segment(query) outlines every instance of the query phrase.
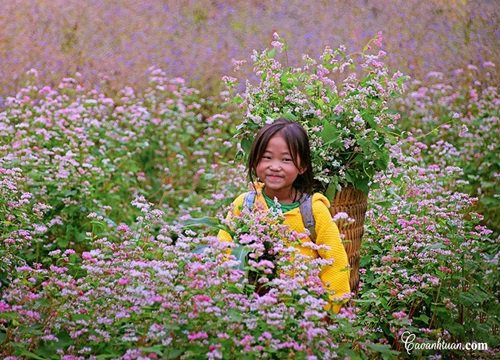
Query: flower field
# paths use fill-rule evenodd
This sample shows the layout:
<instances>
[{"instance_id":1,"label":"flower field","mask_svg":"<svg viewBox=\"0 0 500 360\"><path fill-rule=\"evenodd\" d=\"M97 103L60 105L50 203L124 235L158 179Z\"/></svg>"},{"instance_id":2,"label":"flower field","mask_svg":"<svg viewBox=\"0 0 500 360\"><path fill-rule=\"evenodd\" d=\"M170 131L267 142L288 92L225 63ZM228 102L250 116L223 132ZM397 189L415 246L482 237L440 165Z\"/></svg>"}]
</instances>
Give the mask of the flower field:
<instances>
[{"instance_id":1,"label":"flower field","mask_svg":"<svg viewBox=\"0 0 500 360\"><path fill-rule=\"evenodd\" d=\"M420 1L416 0L352 0L348 2L337 0L309 2L298 0L280 0L269 2L258 0L239 1L233 0L188 0L181 2L173 0L121 0L119 4L112 1L45 0L17 0L0 2L0 62L1 96L5 97L14 93L23 83L22 74L31 68L37 68L44 84L57 85L63 77L80 72L86 84L98 86L103 91L118 90L128 85L141 90L147 87L148 78L145 71L153 64L168 71L170 77L183 77L205 93L213 93L221 88L220 78L230 73L232 67L230 59L246 59L253 49L261 49L275 31L287 39L293 39L294 46L289 55L291 61L296 62L304 52L315 56L327 45L334 47L342 44L351 49L360 49L377 31L383 31L386 38L384 49L391 55L388 61L390 67L417 78L422 78L430 71L444 72L498 58L498 25L499 9L495 1L483 0Z\"/></svg>"},{"instance_id":2,"label":"flower field","mask_svg":"<svg viewBox=\"0 0 500 360\"><path fill-rule=\"evenodd\" d=\"M499 117L498 76L496 64L484 58L494 53L475 31L477 18L492 15L481 7L467 29L478 38L468 44L479 58L456 65L455 49L443 53L443 59L419 68L417 56L403 66L408 47L386 57L388 64L414 76L405 83L403 94L391 99L392 138L382 148L387 157L385 171L372 175L360 266L360 288L337 315L324 310L327 296L317 275L324 262L301 257L293 246L301 236L282 226L279 212L265 215L242 212L235 238L239 244L250 244L249 259L243 267L244 252L234 243L221 243L214 235L227 226L224 217L234 197L248 188L237 135L246 112L228 101L229 91L209 91L201 85L210 71L187 61L179 74L168 72L146 40L143 48L131 50L128 68L115 59L120 72L137 71L148 62L147 75L132 84L96 82L92 71L105 73L112 62L91 66L87 60L98 47L94 36L80 37L87 21L101 19L85 15L78 28L66 17L61 26L77 34L61 32L67 46L51 52L55 40L51 37L37 64L20 55L18 60L35 68L26 72L14 63L8 66L22 84L3 95L0 111L0 357L7 359L311 359L494 358L499 355L498 291L499 205ZM219 3L219 13L203 2L189 2L190 17L200 32L217 16L224 16L235 30L233 42L252 24L235 17L242 9L238 2ZM414 345L439 343L487 343L487 349L429 349ZM232 54L218 60L213 72L230 73ZM274 244L276 262L258 259L266 243ZM270 34L265 38L245 39L244 43L261 50L272 40ZM441 14L451 26L467 15L446 11ZM22 16L49 16L50 10L39 5ZM60 64L69 75L50 78L53 64ZM79 50L80 68L69 68L65 58L72 59ZM270 17L275 10L255 5L245 11L261 10L261 15ZM179 54L166 54L169 61L181 61L184 55L179 46ZM404 340L406 332L416 335L413 349ZM221 78L209 81L211 89L223 89ZM301 16L305 13L294 3L287 10ZM210 52L199 43L195 49L211 59ZM76 2L68 1L68 15L79 8ZM126 31L113 39L125 46ZM319 47L325 39L338 46L339 40L327 38L312 44ZM125 3L122 12L133 12L135 5ZM256 294L256 283L267 288L266 293ZM422 5L421 11L436 12L430 5ZM385 11L372 19L391 18ZM219 47L238 49L231 41ZM318 28L323 29L328 19L320 18ZM459 0L454 9L468 10ZM338 227L344 226L345 217L338 216ZM148 33L135 32L133 36L148 38ZM60 29L49 21L46 29ZM171 27L163 32L185 31ZM357 48L357 37L348 46ZM248 274L259 274L253 283ZM149 52L153 59L139 59ZM110 12L110 20L120 16Z\"/></svg>"}]
</instances>

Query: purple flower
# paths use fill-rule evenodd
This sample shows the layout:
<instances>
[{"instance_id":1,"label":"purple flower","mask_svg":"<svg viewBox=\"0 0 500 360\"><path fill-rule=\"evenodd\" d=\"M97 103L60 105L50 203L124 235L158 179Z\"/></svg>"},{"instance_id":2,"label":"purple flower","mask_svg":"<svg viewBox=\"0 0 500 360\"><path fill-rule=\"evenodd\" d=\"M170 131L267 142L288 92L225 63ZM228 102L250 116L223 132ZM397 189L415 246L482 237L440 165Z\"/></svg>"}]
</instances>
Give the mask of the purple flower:
<instances>
[{"instance_id":1,"label":"purple flower","mask_svg":"<svg viewBox=\"0 0 500 360\"><path fill-rule=\"evenodd\" d=\"M121 277L118 281L117 283L120 285L126 285L130 283L130 279L127 277Z\"/></svg>"},{"instance_id":2,"label":"purple flower","mask_svg":"<svg viewBox=\"0 0 500 360\"><path fill-rule=\"evenodd\" d=\"M189 333L188 336L188 340L192 342L200 339L208 339L208 335L206 332L202 331L201 332Z\"/></svg>"},{"instance_id":3,"label":"purple flower","mask_svg":"<svg viewBox=\"0 0 500 360\"><path fill-rule=\"evenodd\" d=\"M402 319L407 317L408 316L404 311L400 311L398 312L394 312L392 313L392 317L396 319Z\"/></svg>"},{"instance_id":4,"label":"purple flower","mask_svg":"<svg viewBox=\"0 0 500 360\"><path fill-rule=\"evenodd\" d=\"M117 226L117 229L118 231L126 233L130 231L130 227L129 229L128 225L122 223Z\"/></svg>"}]
</instances>

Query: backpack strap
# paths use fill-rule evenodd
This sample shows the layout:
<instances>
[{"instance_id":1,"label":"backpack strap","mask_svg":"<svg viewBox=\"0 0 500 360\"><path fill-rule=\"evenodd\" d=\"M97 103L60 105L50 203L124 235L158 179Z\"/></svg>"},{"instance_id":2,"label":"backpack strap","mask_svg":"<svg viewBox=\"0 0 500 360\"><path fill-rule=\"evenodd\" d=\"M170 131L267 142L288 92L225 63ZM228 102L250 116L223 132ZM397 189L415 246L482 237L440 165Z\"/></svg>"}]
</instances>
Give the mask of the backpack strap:
<instances>
[{"instance_id":1,"label":"backpack strap","mask_svg":"<svg viewBox=\"0 0 500 360\"><path fill-rule=\"evenodd\" d=\"M311 239L315 244L316 242L315 220L314 218L312 208L312 194L304 194L301 200L300 206L300 210L301 216L303 220L304 226L308 231Z\"/></svg>"},{"instance_id":2,"label":"backpack strap","mask_svg":"<svg viewBox=\"0 0 500 360\"><path fill-rule=\"evenodd\" d=\"M256 196L256 191L254 190L252 190L245 195L243 203L243 209L250 211L252 210L255 200Z\"/></svg>"}]
</instances>

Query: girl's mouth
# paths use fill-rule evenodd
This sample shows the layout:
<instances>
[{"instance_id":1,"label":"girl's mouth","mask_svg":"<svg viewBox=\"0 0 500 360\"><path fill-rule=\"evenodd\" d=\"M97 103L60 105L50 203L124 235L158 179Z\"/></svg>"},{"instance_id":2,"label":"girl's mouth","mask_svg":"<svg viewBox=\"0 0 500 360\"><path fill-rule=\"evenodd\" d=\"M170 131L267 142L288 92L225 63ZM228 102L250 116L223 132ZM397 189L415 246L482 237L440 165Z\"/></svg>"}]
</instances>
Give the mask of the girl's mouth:
<instances>
[{"instance_id":1,"label":"girl's mouth","mask_svg":"<svg viewBox=\"0 0 500 360\"><path fill-rule=\"evenodd\" d=\"M282 177L277 175L269 175L268 174L267 179L271 181L276 181L281 180Z\"/></svg>"}]
</instances>

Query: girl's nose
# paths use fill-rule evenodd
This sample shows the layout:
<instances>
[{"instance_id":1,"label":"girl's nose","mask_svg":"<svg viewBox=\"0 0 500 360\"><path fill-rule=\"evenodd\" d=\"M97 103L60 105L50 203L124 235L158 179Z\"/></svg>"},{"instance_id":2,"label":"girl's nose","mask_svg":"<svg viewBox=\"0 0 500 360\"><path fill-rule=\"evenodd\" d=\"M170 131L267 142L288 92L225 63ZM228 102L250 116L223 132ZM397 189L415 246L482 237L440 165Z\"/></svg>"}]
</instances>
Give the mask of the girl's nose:
<instances>
[{"instance_id":1,"label":"girl's nose","mask_svg":"<svg viewBox=\"0 0 500 360\"><path fill-rule=\"evenodd\" d=\"M272 162L270 165L270 169L273 170L277 171L281 170L281 164L280 166L279 162Z\"/></svg>"}]
</instances>

